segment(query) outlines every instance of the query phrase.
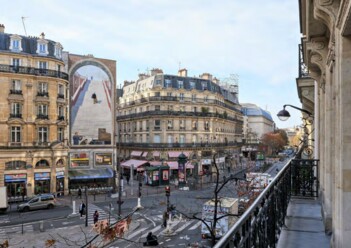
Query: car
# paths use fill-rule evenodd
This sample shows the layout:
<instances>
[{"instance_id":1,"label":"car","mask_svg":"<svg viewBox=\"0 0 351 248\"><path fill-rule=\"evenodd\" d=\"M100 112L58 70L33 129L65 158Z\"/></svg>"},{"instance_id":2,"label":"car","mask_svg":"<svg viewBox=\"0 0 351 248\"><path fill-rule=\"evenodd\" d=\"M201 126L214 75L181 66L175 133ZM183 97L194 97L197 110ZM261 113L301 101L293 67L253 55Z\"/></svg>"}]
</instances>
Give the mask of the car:
<instances>
[{"instance_id":1,"label":"car","mask_svg":"<svg viewBox=\"0 0 351 248\"><path fill-rule=\"evenodd\" d=\"M17 211L21 211L26 212L31 210L46 209L51 209L55 207L56 205L56 200L54 196L55 195L49 194L41 194L43 195L39 195L35 196L27 201L27 202L21 204L17 206Z\"/></svg>"}]
</instances>

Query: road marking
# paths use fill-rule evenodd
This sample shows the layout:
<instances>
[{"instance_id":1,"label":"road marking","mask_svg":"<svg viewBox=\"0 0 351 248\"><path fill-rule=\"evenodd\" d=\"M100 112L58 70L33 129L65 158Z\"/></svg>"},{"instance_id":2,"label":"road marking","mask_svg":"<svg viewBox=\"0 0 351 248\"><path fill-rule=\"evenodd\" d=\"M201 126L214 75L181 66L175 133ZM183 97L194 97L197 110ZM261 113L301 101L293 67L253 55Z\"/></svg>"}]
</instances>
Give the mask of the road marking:
<instances>
[{"instance_id":1,"label":"road marking","mask_svg":"<svg viewBox=\"0 0 351 248\"><path fill-rule=\"evenodd\" d=\"M152 220L146 216L144 215L143 217L151 222L152 222L152 223L155 228L156 224L153 220Z\"/></svg>"},{"instance_id":2,"label":"road marking","mask_svg":"<svg viewBox=\"0 0 351 248\"><path fill-rule=\"evenodd\" d=\"M127 237L126 239L130 239L136 236L148 228L146 227L144 228L143 228L132 234Z\"/></svg>"},{"instance_id":3,"label":"road marking","mask_svg":"<svg viewBox=\"0 0 351 248\"><path fill-rule=\"evenodd\" d=\"M185 229L185 228L191 224L193 223L191 222L189 222L185 224L175 231L176 232L180 232Z\"/></svg>"},{"instance_id":4,"label":"road marking","mask_svg":"<svg viewBox=\"0 0 351 248\"><path fill-rule=\"evenodd\" d=\"M156 227L151 230L149 231L153 233L154 233L158 231L161 227L161 225L160 225ZM145 238L147 235L147 233L145 233L145 234L141 236L141 238Z\"/></svg>"},{"instance_id":5,"label":"road marking","mask_svg":"<svg viewBox=\"0 0 351 248\"><path fill-rule=\"evenodd\" d=\"M193 226L190 228L189 229L189 230L193 230L198 228L202 223L201 221L197 221L199 222L197 223Z\"/></svg>"}]
</instances>

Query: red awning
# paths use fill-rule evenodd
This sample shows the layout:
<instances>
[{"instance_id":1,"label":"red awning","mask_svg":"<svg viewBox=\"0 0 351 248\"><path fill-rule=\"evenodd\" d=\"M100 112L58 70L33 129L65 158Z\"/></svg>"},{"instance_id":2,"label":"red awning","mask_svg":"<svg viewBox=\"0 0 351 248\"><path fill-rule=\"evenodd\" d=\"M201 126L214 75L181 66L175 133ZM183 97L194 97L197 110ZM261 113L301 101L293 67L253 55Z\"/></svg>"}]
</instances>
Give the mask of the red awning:
<instances>
[{"instance_id":1,"label":"red awning","mask_svg":"<svg viewBox=\"0 0 351 248\"><path fill-rule=\"evenodd\" d=\"M149 161L145 161L130 159L132 160L128 160L122 163L121 162L121 166L129 168L131 168L132 164L134 167L135 168L137 168L142 165L143 165Z\"/></svg>"},{"instance_id":2,"label":"red awning","mask_svg":"<svg viewBox=\"0 0 351 248\"><path fill-rule=\"evenodd\" d=\"M131 156L141 156L142 152L143 151L132 151L131 154Z\"/></svg>"},{"instance_id":3,"label":"red awning","mask_svg":"<svg viewBox=\"0 0 351 248\"><path fill-rule=\"evenodd\" d=\"M170 151L172 152L168 152L168 156L171 158L175 158L180 157L178 156L182 153L187 157L189 157L190 152L188 151L182 151L184 152L180 151Z\"/></svg>"},{"instance_id":4,"label":"red awning","mask_svg":"<svg viewBox=\"0 0 351 248\"><path fill-rule=\"evenodd\" d=\"M142 157L147 157L148 153L149 152L144 152L142 155Z\"/></svg>"},{"instance_id":5,"label":"red awning","mask_svg":"<svg viewBox=\"0 0 351 248\"><path fill-rule=\"evenodd\" d=\"M154 151L153 154L154 157L159 157L160 156L160 152L158 151Z\"/></svg>"}]
</instances>

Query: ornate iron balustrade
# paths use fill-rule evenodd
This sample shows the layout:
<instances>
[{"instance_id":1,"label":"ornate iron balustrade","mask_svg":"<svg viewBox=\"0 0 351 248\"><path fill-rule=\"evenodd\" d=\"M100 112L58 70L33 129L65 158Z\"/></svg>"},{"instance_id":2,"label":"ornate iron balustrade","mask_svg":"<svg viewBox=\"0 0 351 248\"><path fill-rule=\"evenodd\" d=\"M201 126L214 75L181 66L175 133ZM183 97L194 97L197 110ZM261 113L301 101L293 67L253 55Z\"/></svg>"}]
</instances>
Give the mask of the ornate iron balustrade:
<instances>
[{"instance_id":1,"label":"ornate iron balustrade","mask_svg":"<svg viewBox=\"0 0 351 248\"><path fill-rule=\"evenodd\" d=\"M135 147L142 148L192 148L201 147L214 148L218 147L235 146L239 146L243 144L241 142L237 142L217 143L204 143L206 142L200 143L151 143L147 143L127 142L120 142L119 144L121 148L128 147L132 147L137 148Z\"/></svg>"},{"instance_id":2,"label":"ornate iron balustrade","mask_svg":"<svg viewBox=\"0 0 351 248\"><path fill-rule=\"evenodd\" d=\"M175 111L161 110L157 110L155 111L147 111L139 113L135 113L126 115L119 116L118 115L117 120L122 120L138 118L143 118L153 116L182 116L187 117L185 116L194 117L209 117L225 119L232 121L240 122L244 122L243 121L237 118L223 115L223 114L216 113L200 112L195 112Z\"/></svg>"},{"instance_id":3,"label":"ornate iron balustrade","mask_svg":"<svg viewBox=\"0 0 351 248\"><path fill-rule=\"evenodd\" d=\"M309 73L307 65L304 63L303 54L303 49L301 44L297 45L299 46L299 78L307 78L309 77Z\"/></svg>"},{"instance_id":4,"label":"ornate iron balustrade","mask_svg":"<svg viewBox=\"0 0 351 248\"><path fill-rule=\"evenodd\" d=\"M241 111L234 107L220 101L212 99L203 99L197 98L196 98L195 102L193 98L186 97L180 98L182 97L170 96L151 96L153 97L142 98L137 100L122 104L119 104L119 107L123 108L128 106L132 106L141 103L149 102L168 101L175 101L183 103L192 103L209 104L213 104L218 105L237 112Z\"/></svg>"},{"instance_id":5,"label":"ornate iron balustrade","mask_svg":"<svg viewBox=\"0 0 351 248\"><path fill-rule=\"evenodd\" d=\"M11 73L26 74L39 76L43 76L59 78L66 80L68 80L68 74L60 71L46 69L38 68L31 67L17 66L8 65L0 64L0 72Z\"/></svg>"},{"instance_id":6,"label":"ornate iron balustrade","mask_svg":"<svg viewBox=\"0 0 351 248\"><path fill-rule=\"evenodd\" d=\"M318 160L294 160L289 161L281 170L273 180L264 190L234 225L230 229L217 243L214 247L219 248L248 247L276 247L277 242L286 216L288 206L291 196L307 196L314 197L318 191L318 182L317 178L318 172Z\"/></svg>"}]
</instances>

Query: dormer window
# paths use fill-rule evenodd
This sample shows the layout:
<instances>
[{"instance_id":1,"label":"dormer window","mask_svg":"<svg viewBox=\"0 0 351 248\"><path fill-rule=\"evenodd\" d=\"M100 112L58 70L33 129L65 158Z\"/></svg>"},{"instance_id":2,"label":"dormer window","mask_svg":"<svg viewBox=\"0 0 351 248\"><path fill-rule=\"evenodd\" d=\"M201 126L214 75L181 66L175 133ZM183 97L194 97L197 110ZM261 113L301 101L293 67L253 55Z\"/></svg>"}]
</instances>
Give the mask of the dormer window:
<instances>
[{"instance_id":1,"label":"dormer window","mask_svg":"<svg viewBox=\"0 0 351 248\"><path fill-rule=\"evenodd\" d=\"M44 39L41 39L37 40L37 54L46 56L47 54L48 56L48 41Z\"/></svg>"},{"instance_id":2,"label":"dormer window","mask_svg":"<svg viewBox=\"0 0 351 248\"><path fill-rule=\"evenodd\" d=\"M55 54L54 54L56 58L61 59L62 57L62 50L63 48L61 44L60 43L56 43L55 46Z\"/></svg>"},{"instance_id":3,"label":"dormer window","mask_svg":"<svg viewBox=\"0 0 351 248\"><path fill-rule=\"evenodd\" d=\"M21 41L22 39L20 36L16 35L12 35L11 37L10 35L11 42L10 40L10 45L9 49L13 52L18 52L22 51Z\"/></svg>"}]
</instances>

